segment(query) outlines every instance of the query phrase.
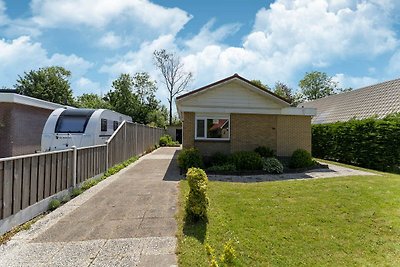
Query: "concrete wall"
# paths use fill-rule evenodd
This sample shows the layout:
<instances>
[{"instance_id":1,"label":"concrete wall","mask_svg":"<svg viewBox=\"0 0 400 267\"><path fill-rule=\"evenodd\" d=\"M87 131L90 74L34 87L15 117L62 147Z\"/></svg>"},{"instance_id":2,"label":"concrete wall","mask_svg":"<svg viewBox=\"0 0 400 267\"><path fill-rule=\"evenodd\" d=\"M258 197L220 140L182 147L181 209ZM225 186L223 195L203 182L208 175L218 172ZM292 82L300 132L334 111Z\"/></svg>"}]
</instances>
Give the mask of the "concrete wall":
<instances>
[{"instance_id":1,"label":"concrete wall","mask_svg":"<svg viewBox=\"0 0 400 267\"><path fill-rule=\"evenodd\" d=\"M185 112L183 126L183 148L197 147L204 156L209 156L218 151L227 154L239 151L251 151L260 146L266 146L273 149L278 156L291 156L294 150L300 148L305 149L311 152L311 116L305 116L268 115L252 114L231 114L230 141L194 141L195 129L195 113L189 112Z\"/></svg>"},{"instance_id":2,"label":"concrete wall","mask_svg":"<svg viewBox=\"0 0 400 267\"><path fill-rule=\"evenodd\" d=\"M40 108L24 105L13 103L1 103L0 108L0 157L7 157L35 153L36 150L40 150L41 146L41 137L44 125L52 111L47 109Z\"/></svg>"},{"instance_id":3,"label":"concrete wall","mask_svg":"<svg viewBox=\"0 0 400 267\"><path fill-rule=\"evenodd\" d=\"M177 141L176 138L176 130L178 129L182 129L182 126L175 126L171 125L173 126L167 126L166 133L171 136L173 141Z\"/></svg>"}]
</instances>

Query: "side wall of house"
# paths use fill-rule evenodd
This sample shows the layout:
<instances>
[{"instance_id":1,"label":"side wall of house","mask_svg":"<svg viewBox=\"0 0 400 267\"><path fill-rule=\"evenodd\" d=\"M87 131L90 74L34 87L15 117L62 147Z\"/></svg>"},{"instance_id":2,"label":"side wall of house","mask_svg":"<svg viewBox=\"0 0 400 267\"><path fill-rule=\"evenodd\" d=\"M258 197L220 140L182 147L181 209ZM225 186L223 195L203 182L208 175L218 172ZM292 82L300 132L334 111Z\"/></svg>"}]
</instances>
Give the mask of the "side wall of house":
<instances>
[{"instance_id":1,"label":"side wall of house","mask_svg":"<svg viewBox=\"0 0 400 267\"><path fill-rule=\"evenodd\" d=\"M183 148L189 148L194 147L195 126L195 113L193 112L184 112L183 119L183 125L182 142Z\"/></svg>"},{"instance_id":2,"label":"side wall of house","mask_svg":"<svg viewBox=\"0 0 400 267\"><path fill-rule=\"evenodd\" d=\"M291 156L294 150L301 148L311 152L311 116L278 116L277 121L277 134L279 138L277 140L277 156Z\"/></svg>"},{"instance_id":3,"label":"side wall of house","mask_svg":"<svg viewBox=\"0 0 400 267\"><path fill-rule=\"evenodd\" d=\"M41 148L41 137L44 125L52 111L45 109L24 105L12 103L1 103L0 114L5 110L5 116L0 115L0 126L2 130L5 129L4 133L6 142L2 141L0 146L0 157L7 157L34 153ZM3 136L1 136L1 140L3 140Z\"/></svg>"}]
</instances>

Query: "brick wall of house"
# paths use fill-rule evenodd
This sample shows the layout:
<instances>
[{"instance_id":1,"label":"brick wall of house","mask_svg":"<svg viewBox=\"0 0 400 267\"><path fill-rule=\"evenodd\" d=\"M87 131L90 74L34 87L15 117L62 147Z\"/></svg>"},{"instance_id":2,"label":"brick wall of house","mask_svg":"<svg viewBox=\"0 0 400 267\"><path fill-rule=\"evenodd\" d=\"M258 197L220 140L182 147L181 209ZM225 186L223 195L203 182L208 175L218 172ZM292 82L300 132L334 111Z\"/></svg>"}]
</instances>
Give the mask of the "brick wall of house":
<instances>
[{"instance_id":1,"label":"brick wall of house","mask_svg":"<svg viewBox=\"0 0 400 267\"><path fill-rule=\"evenodd\" d=\"M299 148L305 149L311 152L311 116L305 116L266 115L256 114L231 114L230 119L231 126L230 141L223 141L219 142L209 141L194 141L195 131L195 113L184 112L183 135L183 148L197 147L204 156L209 156L218 151L228 154L238 151L251 151L260 146L265 146L273 149L278 156L291 156L292 152Z\"/></svg>"},{"instance_id":2,"label":"brick wall of house","mask_svg":"<svg viewBox=\"0 0 400 267\"><path fill-rule=\"evenodd\" d=\"M184 112L183 119L183 137L182 143L184 148L187 148L194 147L195 126L195 113L191 112Z\"/></svg>"},{"instance_id":3,"label":"brick wall of house","mask_svg":"<svg viewBox=\"0 0 400 267\"><path fill-rule=\"evenodd\" d=\"M34 153L41 148L41 137L44 125L52 111L45 109L24 105L13 103L2 103L0 106L0 128L1 126L0 135L0 157L7 157Z\"/></svg>"},{"instance_id":4,"label":"brick wall of house","mask_svg":"<svg viewBox=\"0 0 400 267\"><path fill-rule=\"evenodd\" d=\"M277 156L291 156L294 150L301 148L311 152L311 116L278 116L277 121L277 134L279 137L277 140Z\"/></svg>"},{"instance_id":5,"label":"brick wall of house","mask_svg":"<svg viewBox=\"0 0 400 267\"><path fill-rule=\"evenodd\" d=\"M250 151L254 150L257 146L265 146L270 148L276 151L277 147L277 133L276 129L277 121L277 115L245 114L231 114L231 152L242 151Z\"/></svg>"}]
</instances>

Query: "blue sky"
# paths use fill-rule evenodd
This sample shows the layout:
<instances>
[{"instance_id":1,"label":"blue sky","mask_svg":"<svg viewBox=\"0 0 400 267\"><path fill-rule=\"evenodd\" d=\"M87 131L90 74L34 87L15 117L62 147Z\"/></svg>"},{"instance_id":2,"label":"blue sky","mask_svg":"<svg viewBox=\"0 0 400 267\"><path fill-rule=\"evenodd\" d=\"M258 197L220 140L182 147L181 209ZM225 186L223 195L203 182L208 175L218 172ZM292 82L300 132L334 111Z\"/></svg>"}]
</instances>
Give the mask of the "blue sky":
<instances>
[{"instance_id":1,"label":"blue sky","mask_svg":"<svg viewBox=\"0 0 400 267\"><path fill-rule=\"evenodd\" d=\"M8 1L0 0L0 86L12 87L18 76L29 70L51 65L61 65L72 71L71 83L75 96L90 92L104 93L110 90L111 82L121 73L149 72L154 79L160 81L160 76L152 61L152 51L163 48L179 54L187 70L193 72L194 80L189 89L194 89L238 72L247 79L258 79L271 86L277 81L285 82L296 90L298 82L306 72L315 70L327 72L343 87L359 87L400 77L399 18L400 4L393 0L277 0L273 1L249 0L190 1L178 0L161 1L135 0L52 0ZM166 104L166 92L159 81L158 97Z\"/></svg>"}]
</instances>

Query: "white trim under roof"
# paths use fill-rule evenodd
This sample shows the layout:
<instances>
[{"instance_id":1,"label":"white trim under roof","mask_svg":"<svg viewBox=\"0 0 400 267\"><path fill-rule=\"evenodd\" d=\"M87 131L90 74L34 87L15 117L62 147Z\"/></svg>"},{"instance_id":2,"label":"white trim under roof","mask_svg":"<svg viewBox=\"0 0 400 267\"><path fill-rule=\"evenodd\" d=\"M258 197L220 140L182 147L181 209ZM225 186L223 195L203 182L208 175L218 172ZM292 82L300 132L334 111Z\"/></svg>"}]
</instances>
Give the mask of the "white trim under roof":
<instances>
[{"instance_id":1,"label":"white trim under roof","mask_svg":"<svg viewBox=\"0 0 400 267\"><path fill-rule=\"evenodd\" d=\"M0 93L0 104L1 102L10 103L15 103L30 106L46 109L50 110L54 110L58 108L74 108L69 106L54 103L31 97L17 94L15 93Z\"/></svg>"},{"instance_id":2,"label":"white trim under roof","mask_svg":"<svg viewBox=\"0 0 400 267\"><path fill-rule=\"evenodd\" d=\"M264 108L266 109L254 108L231 108L209 107L193 107L181 106L178 111L180 115L184 112L207 113L228 113L251 114L258 114L281 115L295 115L300 116L298 115L309 116L316 116L316 108L300 108L290 107L279 109L272 109Z\"/></svg>"}]
</instances>

